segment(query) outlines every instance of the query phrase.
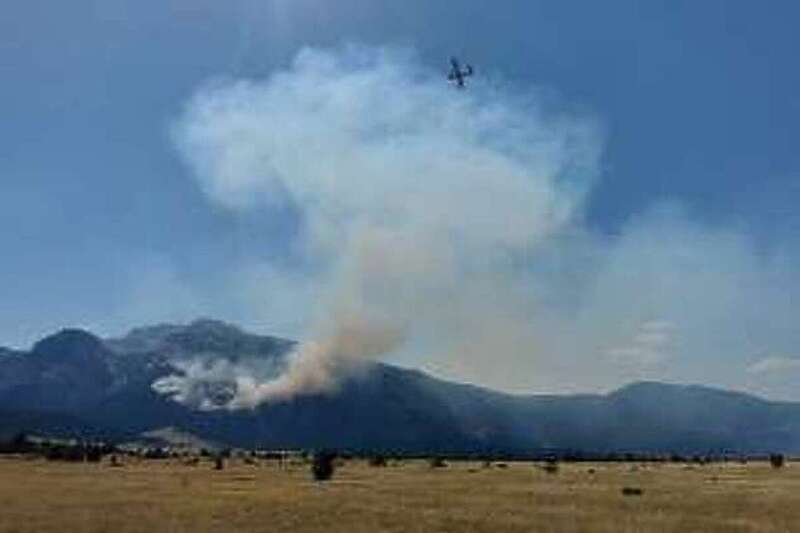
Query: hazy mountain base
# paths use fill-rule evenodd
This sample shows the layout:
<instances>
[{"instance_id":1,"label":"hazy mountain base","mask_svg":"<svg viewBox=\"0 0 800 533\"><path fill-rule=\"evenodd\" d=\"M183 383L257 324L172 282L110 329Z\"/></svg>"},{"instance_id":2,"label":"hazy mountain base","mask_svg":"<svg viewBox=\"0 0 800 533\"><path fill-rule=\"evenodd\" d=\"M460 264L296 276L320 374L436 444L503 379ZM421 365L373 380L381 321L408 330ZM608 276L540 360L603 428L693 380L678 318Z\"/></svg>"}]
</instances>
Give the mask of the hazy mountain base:
<instances>
[{"instance_id":1,"label":"hazy mountain base","mask_svg":"<svg viewBox=\"0 0 800 533\"><path fill-rule=\"evenodd\" d=\"M81 330L65 330L40 341L28 352L3 350L0 354L0 432L7 435L17 431L34 431L46 434L100 436L116 440L130 440L145 432L169 426L204 439L233 446L280 448L335 448L416 452L490 452L525 453L546 448L599 452L620 451L703 453L724 451L750 453L771 451L800 452L800 404L769 402L748 395L700 387L642 383L633 384L608 395L549 396L516 396L439 380L416 371L378 364L343 384L337 393L303 397L287 402L238 411L201 411L189 408L153 391L152 384L159 378L178 372L174 362L193 357L259 357L278 365L294 343L284 339L249 334L233 326L207 319L187 325L164 325L136 329L122 339L102 340Z\"/></svg>"}]
</instances>

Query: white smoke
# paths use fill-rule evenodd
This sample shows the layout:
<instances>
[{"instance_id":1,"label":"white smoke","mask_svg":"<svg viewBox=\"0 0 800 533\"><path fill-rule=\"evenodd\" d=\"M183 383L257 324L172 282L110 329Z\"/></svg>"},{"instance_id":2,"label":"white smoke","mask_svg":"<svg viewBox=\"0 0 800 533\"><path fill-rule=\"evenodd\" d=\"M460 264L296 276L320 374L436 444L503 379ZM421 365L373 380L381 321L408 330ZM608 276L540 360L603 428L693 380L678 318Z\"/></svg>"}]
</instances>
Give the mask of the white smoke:
<instances>
[{"instance_id":1,"label":"white smoke","mask_svg":"<svg viewBox=\"0 0 800 533\"><path fill-rule=\"evenodd\" d=\"M465 92L447 86L440 72L426 69L411 55L394 51L352 48L337 51L303 50L289 67L263 80L220 82L204 87L192 99L175 127L175 140L205 193L215 203L232 211L289 207L303 219L289 270L278 262L241 268L235 285L247 295L247 305L272 321L279 311L290 316L281 320L305 324L305 341L289 358L286 370L277 376L254 365L196 366L171 379L168 391L181 401L222 375L237 384L229 409L330 391L368 362L385 357L450 377L516 391L583 391L614 387L636 378L698 381L764 392L766 373L747 372L755 354L792 353L800 339L793 302L800 300L797 258L779 251L765 254L739 229L696 223L675 203L649 206L612 236L598 235L584 224L584 201L598 174L601 139L594 119L554 112L551 102L535 93L494 87L477 79Z\"/></svg>"},{"instance_id":2,"label":"white smoke","mask_svg":"<svg viewBox=\"0 0 800 533\"><path fill-rule=\"evenodd\" d=\"M235 81L208 86L194 96L175 129L176 141L209 198L227 208L238 210L293 205L303 216L303 233L296 247L319 287L315 317L308 331L309 341L300 345L282 376L249 382L237 377L238 391L230 406L241 407L329 390L364 361L383 357L404 347L410 340L431 350L443 351L527 340L529 319L520 296L527 291L521 261L571 222L594 176L600 143L592 120L548 113L533 97L478 84L463 92L446 85L440 72L425 69L408 53L354 47L337 51L304 50L290 67L261 81ZM190 368L170 382L170 391L185 390L178 381L208 380L207 372Z\"/></svg>"},{"instance_id":3,"label":"white smoke","mask_svg":"<svg viewBox=\"0 0 800 533\"><path fill-rule=\"evenodd\" d=\"M792 357L777 355L770 355L762 358L749 365L747 371L753 374L760 374L777 373L790 374L800 372L800 357Z\"/></svg>"}]
</instances>

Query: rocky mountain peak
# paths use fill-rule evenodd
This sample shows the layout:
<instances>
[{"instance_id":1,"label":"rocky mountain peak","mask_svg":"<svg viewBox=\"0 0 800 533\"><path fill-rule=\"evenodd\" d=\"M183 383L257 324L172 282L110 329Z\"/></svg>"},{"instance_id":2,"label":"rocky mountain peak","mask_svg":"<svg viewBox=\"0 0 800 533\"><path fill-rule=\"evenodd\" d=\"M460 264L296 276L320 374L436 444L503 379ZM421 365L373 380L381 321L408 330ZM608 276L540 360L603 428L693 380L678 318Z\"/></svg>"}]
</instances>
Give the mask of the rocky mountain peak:
<instances>
[{"instance_id":1,"label":"rocky mountain peak","mask_svg":"<svg viewBox=\"0 0 800 533\"><path fill-rule=\"evenodd\" d=\"M37 342L33 347L31 355L35 357L65 361L96 360L103 357L107 351L101 339L82 329L64 329Z\"/></svg>"}]
</instances>

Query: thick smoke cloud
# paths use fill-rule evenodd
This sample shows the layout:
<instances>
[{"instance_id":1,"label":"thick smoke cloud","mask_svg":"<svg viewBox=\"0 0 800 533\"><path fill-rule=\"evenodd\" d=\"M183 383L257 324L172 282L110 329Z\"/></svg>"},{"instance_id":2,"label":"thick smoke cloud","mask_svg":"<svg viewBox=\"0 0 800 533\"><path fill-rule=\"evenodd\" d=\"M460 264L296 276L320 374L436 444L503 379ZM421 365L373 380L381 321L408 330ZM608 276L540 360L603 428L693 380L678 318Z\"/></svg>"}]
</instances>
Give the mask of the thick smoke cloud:
<instances>
[{"instance_id":1,"label":"thick smoke cloud","mask_svg":"<svg viewBox=\"0 0 800 533\"><path fill-rule=\"evenodd\" d=\"M303 50L289 67L259 81L227 81L210 84L195 94L173 129L175 141L208 198L223 208L239 211L290 208L302 218L291 267L260 265L244 267L234 284L252 300L270 301L269 311L303 316L305 339L280 375L260 371L258 365L188 364L182 374L160 382L160 390L184 402L203 405L191 395L198 385L226 377L238 384L229 409L332 391L366 362L384 358L426 368L442 375L517 391L582 391L619 385L632 379L674 379L759 389L748 369L764 351L789 353L800 337L792 322L792 298L799 298L795 258L761 253L740 231L696 224L677 206L667 203L647 209L613 237L598 235L584 224L585 202L598 180L602 142L597 123L590 117L562 113L542 95L479 82L462 92L444 84L441 72L430 71L405 52L355 47L336 51Z\"/></svg>"},{"instance_id":2,"label":"thick smoke cloud","mask_svg":"<svg viewBox=\"0 0 800 533\"><path fill-rule=\"evenodd\" d=\"M223 83L207 87L194 97L176 128L176 139L209 198L230 209L269 208L291 203L303 216L303 233L298 244L299 254L312 271L321 291L309 341L301 345L283 376L257 385L251 403L328 390L361 361L385 357L411 342L429 342L429 350L453 350L467 343L486 344L500 333L504 338L521 324L520 309L515 309L517 273L515 265L571 221L594 175L599 143L592 121L547 113L532 98L483 86L462 93L444 84L440 73L426 70L403 52L352 48L336 52L305 50L288 69L260 82Z\"/></svg>"}]
</instances>

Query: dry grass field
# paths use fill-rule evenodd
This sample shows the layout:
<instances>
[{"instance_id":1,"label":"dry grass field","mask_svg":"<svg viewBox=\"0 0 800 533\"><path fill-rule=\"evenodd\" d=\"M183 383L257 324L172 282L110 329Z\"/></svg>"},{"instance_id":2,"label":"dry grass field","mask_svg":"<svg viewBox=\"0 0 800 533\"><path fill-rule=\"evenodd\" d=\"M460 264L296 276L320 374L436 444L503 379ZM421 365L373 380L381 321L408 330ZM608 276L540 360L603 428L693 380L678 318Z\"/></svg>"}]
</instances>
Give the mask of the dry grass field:
<instances>
[{"instance_id":1,"label":"dry grass field","mask_svg":"<svg viewBox=\"0 0 800 533\"><path fill-rule=\"evenodd\" d=\"M677 465L585 464L561 465L558 473L549 474L529 463L512 463L506 468L483 468L477 463L452 463L446 468L432 469L423 461L409 461L383 468L370 467L364 461L350 461L338 468L332 482L312 482L307 466L297 465L286 468L264 461L252 466L233 459L222 471L214 471L211 461L188 467L177 461L140 461L129 458L123 467L113 468L106 464L72 464L20 459L0 459L0 532L163 532L284 531L310 532L441 531L465 532L534 531L800 531L800 467L788 466L778 471L763 463L692 466ZM622 495L623 486L643 489L642 495Z\"/></svg>"}]
</instances>

